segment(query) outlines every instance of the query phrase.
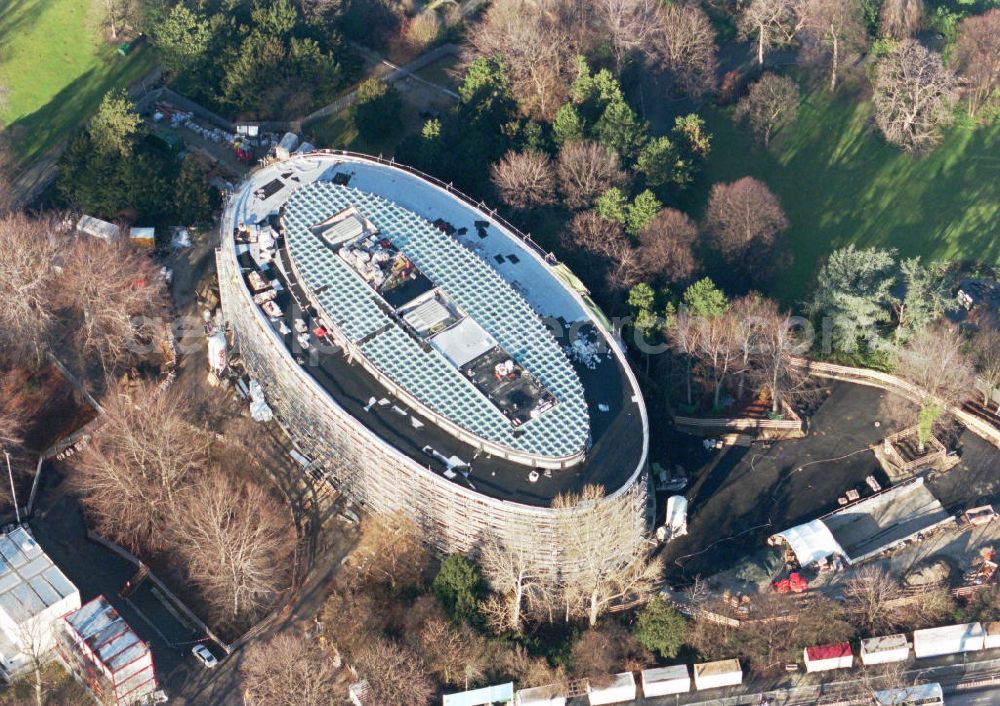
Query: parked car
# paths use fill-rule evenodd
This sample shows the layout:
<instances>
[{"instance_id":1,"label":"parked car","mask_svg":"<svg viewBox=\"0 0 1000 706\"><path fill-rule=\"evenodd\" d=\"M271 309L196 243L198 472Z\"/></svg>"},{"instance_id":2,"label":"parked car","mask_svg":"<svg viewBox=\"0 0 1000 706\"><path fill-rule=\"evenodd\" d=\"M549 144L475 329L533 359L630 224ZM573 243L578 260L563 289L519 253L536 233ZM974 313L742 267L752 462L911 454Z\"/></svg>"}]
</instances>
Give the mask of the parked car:
<instances>
[{"instance_id":1,"label":"parked car","mask_svg":"<svg viewBox=\"0 0 1000 706\"><path fill-rule=\"evenodd\" d=\"M290 329L287 325L283 319L278 321L278 330L281 335L286 335L290 333Z\"/></svg>"},{"instance_id":2,"label":"parked car","mask_svg":"<svg viewBox=\"0 0 1000 706\"><path fill-rule=\"evenodd\" d=\"M308 350L310 346L310 336L308 332L303 332L297 337L297 341L300 347L304 350Z\"/></svg>"},{"instance_id":3,"label":"parked car","mask_svg":"<svg viewBox=\"0 0 1000 706\"><path fill-rule=\"evenodd\" d=\"M301 318L296 318L294 322L294 327L297 333L305 333L308 331L308 327L305 321Z\"/></svg>"},{"instance_id":4,"label":"parked car","mask_svg":"<svg viewBox=\"0 0 1000 706\"><path fill-rule=\"evenodd\" d=\"M192 654L207 668L213 668L218 664L218 660L205 645L199 643L192 647Z\"/></svg>"}]
</instances>

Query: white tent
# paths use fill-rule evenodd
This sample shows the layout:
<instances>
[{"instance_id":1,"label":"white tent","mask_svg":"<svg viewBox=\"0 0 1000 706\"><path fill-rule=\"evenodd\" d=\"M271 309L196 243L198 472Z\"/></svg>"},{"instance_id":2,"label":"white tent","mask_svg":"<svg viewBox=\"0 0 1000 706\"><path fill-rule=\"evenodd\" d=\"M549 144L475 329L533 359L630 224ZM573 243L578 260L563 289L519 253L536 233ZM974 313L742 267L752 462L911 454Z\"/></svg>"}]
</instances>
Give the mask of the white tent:
<instances>
[{"instance_id":1,"label":"white tent","mask_svg":"<svg viewBox=\"0 0 1000 706\"><path fill-rule=\"evenodd\" d=\"M799 564L804 567L812 563L834 555L845 555L844 551L828 528L822 521L817 519L791 528L773 535L769 540L769 544L775 544L776 537L787 543L794 553Z\"/></svg>"}]
</instances>

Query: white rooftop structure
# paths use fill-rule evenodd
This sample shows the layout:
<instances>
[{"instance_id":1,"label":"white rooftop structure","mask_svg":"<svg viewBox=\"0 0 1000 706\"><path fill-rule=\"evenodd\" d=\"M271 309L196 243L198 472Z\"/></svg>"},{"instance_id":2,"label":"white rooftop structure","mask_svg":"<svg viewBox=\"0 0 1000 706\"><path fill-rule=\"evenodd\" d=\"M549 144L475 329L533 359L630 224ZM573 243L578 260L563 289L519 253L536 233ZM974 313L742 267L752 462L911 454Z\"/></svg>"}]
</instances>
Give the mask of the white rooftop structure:
<instances>
[{"instance_id":1,"label":"white rooftop structure","mask_svg":"<svg viewBox=\"0 0 1000 706\"><path fill-rule=\"evenodd\" d=\"M424 218L381 195L329 181L318 180L296 188L283 204L288 253L302 285L311 292L329 326L335 327L372 366L433 413L444 418L475 437L508 449L549 457L567 457L584 453L589 439L589 418L582 385L569 359L539 315L516 288L478 254ZM400 326L387 302L332 246L325 233L329 219L351 209L361 216L337 222L337 241L360 231L362 219L375 225L378 232L461 310L465 317L449 330L438 334L429 351ZM558 403L518 427L456 368L498 345L555 397ZM316 234L321 225L325 236Z\"/></svg>"},{"instance_id":2,"label":"white rooftop structure","mask_svg":"<svg viewBox=\"0 0 1000 706\"><path fill-rule=\"evenodd\" d=\"M463 366L497 346L497 341L471 318L466 317L453 326L434 336L431 340L431 345L449 360L454 366L459 368Z\"/></svg>"},{"instance_id":3,"label":"white rooftop structure","mask_svg":"<svg viewBox=\"0 0 1000 706\"><path fill-rule=\"evenodd\" d=\"M955 521L926 486L922 476L904 481L871 496L841 508L822 517L773 535L768 542L773 544L782 539L791 547L802 566L833 556L839 556L848 564L857 564L900 545L923 533L928 532Z\"/></svg>"},{"instance_id":4,"label":"white rooftop structure","mask_svg":"<svg viewBox=\"0 0 1000 706\"><path fill-rule=\"evenodd\" d=\"M822 520L817 519L778 533L773 537L779 537L787 543L794 553L799 564L803 566L834 556L844 555L844 551Z\"/></svg>"},{"instance_id":5,"label":"white rooftop structure","mask_svg":"<svg viewBox=\"0 0 1000 706\"><path fill-rule=\"evenodd\" d=\"M52 626L57 619L80 606L80 596L78 590L44 552L25 526L0 536L0 664L9 675L27 666L32 653L45 653L54 645Z\"/></svg>"},{"instance_id":6,"label":"white rooftop structure","mask_svg":"<svg viewBox=\"0 0 1000 706\"><path fill-rule=\"evenodd\" d=\"M906 706L913 704L932 706L936 704L944 704L942 686L938 683L923 684L879 691L874 694L874 701L877 706Z\"/></svg>"},{"instance_id":7,"label":"white rooftop structure","mask_svg":"<svg viewBox=\"0 0 1000 706\"><path fill-rule=\"evenodd\" d=\"M110 242L116 240L120 234L120 230L118 226L114 224L88 215L84 215L79 220L76 226L77 231L90 236L99 238Z\"/></svg>"},{"instance_id":8,"label":"white rooftop structure","mask_svg":"<svg viewBox=\"0 0 1000 706\"><path fill-rule=\"evenodd\" d=\"M88 683L94 692L111 696L116 705L139 703L155 690L157 686L151 652L147 644L135 633L104 596L99 596L63 618L63 630L60 648L64 657Z\"/></svg>"}]
</instances>

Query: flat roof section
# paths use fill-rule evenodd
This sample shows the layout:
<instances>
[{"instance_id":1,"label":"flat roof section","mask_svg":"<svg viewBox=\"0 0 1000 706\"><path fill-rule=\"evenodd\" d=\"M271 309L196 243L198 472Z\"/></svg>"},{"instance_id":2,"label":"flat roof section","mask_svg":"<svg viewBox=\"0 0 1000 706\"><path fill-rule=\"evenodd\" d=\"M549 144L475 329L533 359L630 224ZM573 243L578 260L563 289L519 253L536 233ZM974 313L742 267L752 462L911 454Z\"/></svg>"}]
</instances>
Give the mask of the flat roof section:
<instances>
[{"instance_id":1,"label":"flat roof section","mask_svg":"<svg viewBox=\"0 0 1000 706\"><path fill-rule=\"evenodd\" d=\"M596 483L611 493L621 490L642 469L649 437L642 398L617 344L608 351L605 332L596 332L600 319L588 302L556 276L557 266L536 255L515 233L440 186L391 164L358 155L322 152L299 156L255 170L227 204L223 234L249 228L245 238L237 237L234 253L246 280L255 269L275 285L278 319L270 318L275 340L284 342L282 354L301 363L302 374L311 377L337 404L374 435L430 471L491 498L547 508L555 496ZM368 345L387 332L409 330L408 341L425 352L431 348L403 317L409 312L407 305L395 311L310 230L307 235L319 245L308 253L327 281L306 283L293 256L294 240L287 228L273 259L253 243L253 233L288 221L288 199L317 181L324 190L348 183L361 189L362 197L412 210L410 216L430 225L439 219L448 222L450 235L432 225L434 239L441 237L483 269L481 280L499 279L519 307L526 305L531 313L527 320L545 334L543 339L576 379L589 426L590 445L581 461L548 471L494 455L431 423L422 410L390 396L386 387L365 367L336 346L313 346L304 353L296 345L295 319L304 318L310 331L323 324L336 324L347 341ZM455 300L455 317L436 330L443 330L467 314L517 358L532 353L534 344L510 346L454 293L454 287L413 257L418 268L440 287L424 297L442 295ZM587 366L562 350L579 334L597 341L601 353ZM491 317L503 316L517 324L517 311L496 311L511 303L488 298L473 302ZM344 204L332 204L313 214L301 214L301 226L306 230L341 210ZM262 200L253 195L256 188L280 176L288 188ZM526 432L554 415L565 414L568 406L563 399L542 417L522 427ZM479 398L486 400L437 350L432 353ZM456 457L468 463L459 474L448 473L444 460ZM352 293L339 308L330 290L344 287ZM485 255L495 251L505 254L503 266L494 265ZM515 429L493 405L489 405L508 428ZM361 203L356 212L364 220L370 216ZM388 232L381 223L372 222L378 232Z\"/></svg>"},{"instance_id":2,"label":"flat roof section","mask_svg":"<svg viewBox=\"0 0 1000 706\"><path fill-rule=\"evenodd\" d=\"M460 368L497 347L497 341L471 318L465 317L457 323L430 338L431 345L443 354L456 368Z\"/></svg>"},{"instance_id":3,"label":"flat roof section","mask_svg":"<svg viewBox=\"0 0 1000 706\"><path fill-rule=\"evenodd\" d=\"M589 416L580 381L568 358L541 319L516 290L478 256L425 219L376 194L321 180L297 186L284 205L283 220L290 263L302 281L306 297L353 343L361 342L359 352L378 370L432 411L478 438L512 450L549 458L571 457L584 453L589 440ZM406 302L389 302L386 296L390 283L408 284L410 276L425 276L507 351L510 357L559 402L545 414L525 417L516 432L508 416L481 394L438 353L425 351L397 322L391 310ZM365 234L362 244L345 243L336 255L313 231L313 225L351 208L376 227L377 235Z\"/></svg>"},{"instance_id":4,"label":"flat roof section","mask_svg":"<svg viewBox=\"0 0 1000 706\"><path fill-rule=\"evenodd\" d=\"M20 623L30 619L78 590L43 551L26 528L18 527L12 531L0 536L0 606L14 622Z\"/></svg>"},{"instance_id":5,"label":"flat roof section","mask_svg":"<svg viewBox=\"0 0 1000 706\"><path fill-rule=\"evenodd\" d=\"M928 531L948 521L952 518L926 486L921 476L904 482L822 518L823 522L851 562L860 562L896 545L921 532Z\"/></svg>"}]
</instances>

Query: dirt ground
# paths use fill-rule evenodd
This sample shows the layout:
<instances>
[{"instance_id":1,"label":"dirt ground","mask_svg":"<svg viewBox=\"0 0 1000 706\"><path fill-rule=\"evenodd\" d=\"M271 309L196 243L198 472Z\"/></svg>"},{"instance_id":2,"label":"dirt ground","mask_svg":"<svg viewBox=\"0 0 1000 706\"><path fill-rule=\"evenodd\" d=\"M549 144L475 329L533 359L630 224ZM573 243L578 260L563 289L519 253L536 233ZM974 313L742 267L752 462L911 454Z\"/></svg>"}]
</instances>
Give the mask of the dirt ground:
<instances>
[{"instance_id":1,"label":"dirt ground","mask_svg":"<svg viewBox=\"0 0 1000 706\"><path fill-rule=\"evenodd\" d=\"M712 576L718 582L734 581L733 575L724 573L766 547L766 538L776 532L820 516L838 508L837 498L850 488L863 488L866 476L873 475L884 488L890 485L869 447L896 429L881 416L886 391L847 383L833 383L826 398L809 421L809 432L806 438L776 443L769 447L757 444L748 449L731 448L709 473L696 472L687 494L689 504L688 535L671 543L666 550L669 582L685 583L697 576ZM960 427L955 431L952 446L960 462L946 473L929 475L926 484L950 514L958 514L968 507L1000 501L1000 480L995 469L1000 466L1000 450ZM986 530L967 533L946 532L916 546L904 548L885 561L887 566L900 575L917 563L940 553L957 566L967 565L979 549L998 540L1000 529L992 526Z\"/></svg>"}]
</instances>

